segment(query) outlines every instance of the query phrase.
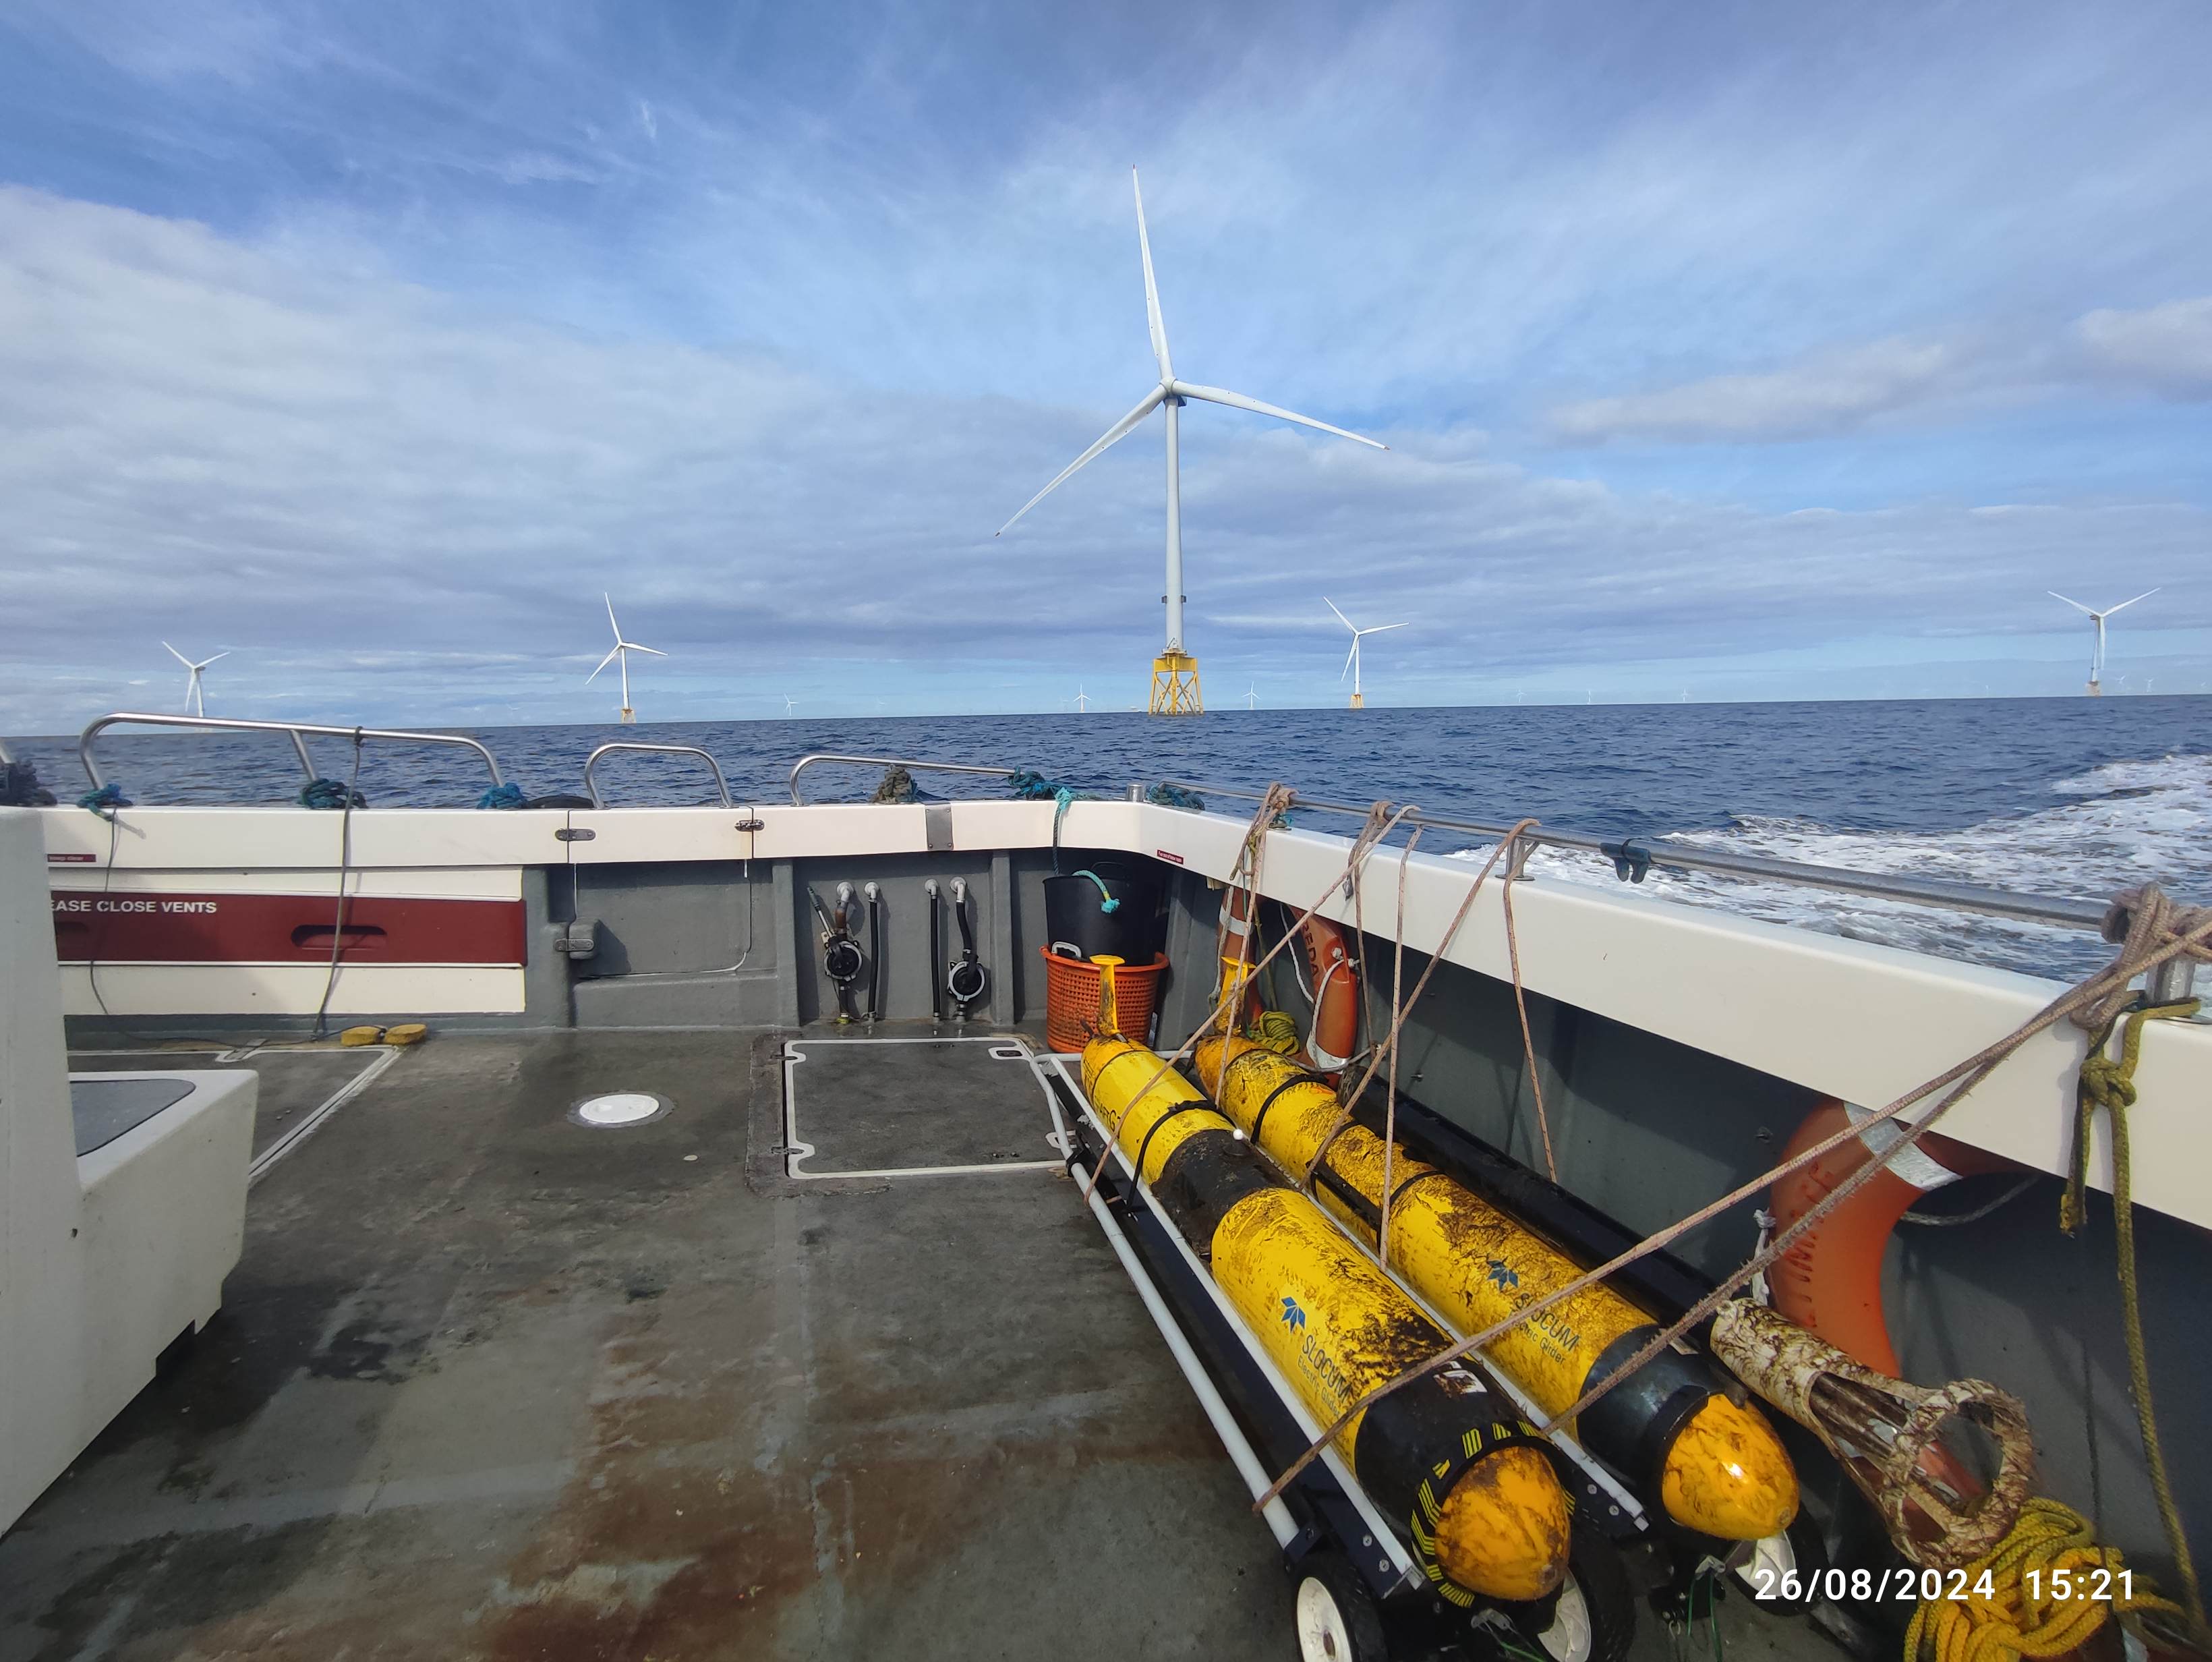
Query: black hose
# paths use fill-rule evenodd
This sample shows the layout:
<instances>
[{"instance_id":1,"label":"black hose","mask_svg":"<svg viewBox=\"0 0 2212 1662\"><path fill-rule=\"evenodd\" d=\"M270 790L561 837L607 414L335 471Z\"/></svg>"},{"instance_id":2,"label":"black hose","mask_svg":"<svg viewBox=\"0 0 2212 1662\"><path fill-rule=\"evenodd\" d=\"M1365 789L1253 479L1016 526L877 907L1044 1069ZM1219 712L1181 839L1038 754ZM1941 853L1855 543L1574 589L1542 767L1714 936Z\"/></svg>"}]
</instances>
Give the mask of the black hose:
<instances>
[{"instance_id":1,"label":"black hose","mask_svg":"<svg viewBox=\"0 0 2212 1662\"><path fill-rule=\"evenodd\" d=\"M868 1019L872 1023L880 1015L881 934L879 898L872 893L866 899L869 934L869 994Z\"/></svg>"},{"instance_id":2,"label":"black hose","mask_svg":"<svg viewBox=\"0 0 2212 1662\"><path fill-rule=\"evenodd\" d=\"M967 906L964 901L955 900L955 913L960 927L965 957L972 961L977 958L975 939Z\"/></svg>"},{"instance_id":3,"label":"black hose","mask_svg":"<svg viewBox=\"0 0 2212 1662\"><path fill-rule=\"evenodd\" d=\"M941 1023L943 1017L943 977L941 971L941 927L939 894L933 885L928 892L929 976L933 1020Z\"/></svg>"}]
</instances>

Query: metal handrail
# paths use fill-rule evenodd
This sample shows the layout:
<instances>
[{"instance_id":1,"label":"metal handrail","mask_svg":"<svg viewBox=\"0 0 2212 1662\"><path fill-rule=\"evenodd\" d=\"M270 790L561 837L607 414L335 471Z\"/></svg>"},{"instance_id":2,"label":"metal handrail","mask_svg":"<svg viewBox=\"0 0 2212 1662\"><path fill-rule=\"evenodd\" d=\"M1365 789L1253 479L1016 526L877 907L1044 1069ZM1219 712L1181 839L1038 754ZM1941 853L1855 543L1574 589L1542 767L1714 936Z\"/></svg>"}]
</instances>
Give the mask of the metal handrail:
<instances>
[{"instance_id":1,"label":"metal handrail","mask_svg":"<svg viewBox=\"0 0 2212 1662\"><path fill-rule=\"evenodd\" d=\"M799 777L806 769L818 764L844 764L890 767L1008 778L1019 770L872 756L826 753L812 753L800 758L791 769L788 780L791 800L794 806L804 806L799 787Z\"/></svg>"},{"instance_id":2,"label":"metal handrail","mask_svg":"<svg viewBox=\"0 0 2212 1662\"><path fill-rule=\"evenodd\" d=\"M245 731L280 733L289 736L307 779L311 782L319 776L305 742L305 735L454 746L473 750L487 766L495 788L506 783L495 756L482 742L462 735L292 722L118 711L94 721L80 735L79 757L95 791L106 784L93 749L97 736L108 728L123 723L212 731Z\"/></svg>"},{"instance_id":3,"label":"metal handrail","mask_svg":"<svg viewBox=\"0 0 2212 1662\"><path fill-rule=\"evenodd\" d=\"M2100 931L2109 908L2103 901L2018 893L1944 880L1868 874L1845 868L1685 847L1653 839L1603 837L1538 828L1522 834L1529 843L1597 854L1613 861L1622 880L1640 880L1641 871L1653 867L1764 880L2062 927ZM1513 827L1424 814L1414 812L1400 822L1503 839ZM1294 795L1294 807L1364 818L1370 808ZM1179 788L1260 802L1265 794L1241 788L1170 781Z\"/></svg>"},{"instance_id":4,"label":"metal handrail","mask_svg":"<svg viewBox=\"0 0 2212 1662\"><path fill-rule=\"evenodd\" d=\"M696 756L704 761L713 775L722 807L731 808L733 805L724 775L714 758L705 749L693 746L633 741L611 741L597 747L588 757L584 768L584 782L593 808L598 809L605 807L595 781L594 770L601 758L612 752L648 752Z\"/></svg>"}]
</instances>

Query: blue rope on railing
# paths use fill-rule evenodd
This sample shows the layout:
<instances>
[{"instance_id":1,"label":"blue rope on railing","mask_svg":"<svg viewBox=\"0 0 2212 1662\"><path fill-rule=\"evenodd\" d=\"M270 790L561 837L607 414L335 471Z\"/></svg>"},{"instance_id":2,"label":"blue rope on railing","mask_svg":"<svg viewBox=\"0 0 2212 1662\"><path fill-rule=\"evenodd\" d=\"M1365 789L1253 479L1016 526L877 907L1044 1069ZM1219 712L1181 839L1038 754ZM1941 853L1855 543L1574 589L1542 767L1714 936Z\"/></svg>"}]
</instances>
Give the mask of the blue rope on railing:
<instances>
[{"instance_id":1,"label":"blue rope on railing","mask_svg":"<svg viewBox=\"0 0 2212 1662\"><path fill-rule=\"evenodd\" d=\"M477 807L481 809L504 810L522 808L526 804L526 798L520 788L513 782L503 782L487 789L480 798Z\"/></svg>"},{"instance_id":2,"label":"blue rope on railing","mask_svg":"<svg viewBox=\"0 0 2212 1662\"><path fill-rule=\"evenodd\" d=\"M1146 794L1146 801L1157 805L1201 812L1205 811L1206 805L1202 798L1196 793L1172 784L1161 783L1153 785Z\"/></svg>"},{"instance_id":3,"label":"blue rope on railing","mask_svg":"<svg viewBox=\"0 0 2212 1662\"><path fill-rule=\"evenodd\" d=\"M112 820L115 809L132 806L131 801L123 794L118 786L110 782L77 798L76 806L91 811L100 817Z\"/></svg>"},{"instance_id":4,"label":"blue rope on railing","mask_svg":"<svg viewBox=\"0 0 2212 1662\"><path fill-rule=\"evenodd\" d=\"M351 789L345 782L326 777L317 777L304 784L295 800L304 807L320 810L343 810L348 807L362 808L367 807L366 798L356 789Z\"/></svg>"}]
</instances>

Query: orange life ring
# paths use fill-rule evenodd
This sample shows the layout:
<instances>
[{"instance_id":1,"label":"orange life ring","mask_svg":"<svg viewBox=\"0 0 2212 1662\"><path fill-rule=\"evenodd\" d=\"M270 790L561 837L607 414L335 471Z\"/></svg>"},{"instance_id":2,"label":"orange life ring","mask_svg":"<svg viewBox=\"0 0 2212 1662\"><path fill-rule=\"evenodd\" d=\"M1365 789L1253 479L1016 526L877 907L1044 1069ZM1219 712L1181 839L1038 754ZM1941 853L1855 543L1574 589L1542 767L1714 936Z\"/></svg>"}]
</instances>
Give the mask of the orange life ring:
<instances>
[{"instance_id":1,"label":"orange life ring","mask_svg":"<svg viewBox=\"0 0 2212 1662\"><path fill-rule=\"evenodd\" d=\"M1347 950L1346 931L1334 922L1317 916L1308 917L1300 938L1312 977L1314 1019L1307 1045L1309 1058L1316 1070L1334 1075L1346 1068L1357 1050L1359 995L1358 966Z\"/></svg>"},{"instance_id":2,"label":"orange life ring","mask_svg":"<svg viewBox=\"0 0 2212 1662\"><path fill-rule=\"evenodd\" d=\"M1923 1195L1966 1176L2018 1168L2014 1161L1930 1132L1797 1239L1767 1272L1773 1308L1870 1368L1895 1379L1902 1374L1883 1311L1881 1283L1886 1246L1899 1220ZM1781 1178L1769 1190L1768 1206L1777 1233L1789 1227L1901 1135L1886 1123L1866 1137L1848 1140L1810 1164ZM1855 1123L1851 1110L1832 1099L1808 1112L1784 1153L1791 1158Z\"/></svg>"}]
</instances>

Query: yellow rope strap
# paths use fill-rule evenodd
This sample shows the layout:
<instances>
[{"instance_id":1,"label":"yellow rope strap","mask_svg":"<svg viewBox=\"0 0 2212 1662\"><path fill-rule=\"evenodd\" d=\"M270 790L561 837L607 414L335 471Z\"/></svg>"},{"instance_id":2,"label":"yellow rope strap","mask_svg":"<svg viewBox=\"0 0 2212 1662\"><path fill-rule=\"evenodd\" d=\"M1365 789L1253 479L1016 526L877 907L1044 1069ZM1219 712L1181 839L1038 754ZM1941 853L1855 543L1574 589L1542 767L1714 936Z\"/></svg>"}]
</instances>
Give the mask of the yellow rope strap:
<instances>
[{"instance_id":1,"label":"yellow rope strap","mask_svg":"<svg viewBox=\"0 0 2212 1662\"><path fill-rule=\"evenodd\" d=\"M2153 1402L2140 1304L2131 1201L2131 1169L2127 1111L2138 1099L2134 1080L2144 1024L2153 1019L2184 1019L2197 1014L2201 1001L2194 999L2134 1009L2125 1016L2119 1058L2111 1057L2107 1047L2117 1014L2093 1031L2079 1077L2075 1144L2068 1184L2061 1203L2060 1226L2069 1235L2078 1234L2086 1222L2085 1191L2094 1113L2101 1106L2109 1118L2112 1147L2114 1213L2123 1319L2131 1392L2151 1485L2193 1626L2201 1638L2207 1626L2203 1596L2179 1508L2166 1466Z\"/></svg>"},{"instance_id":2,"label":"yellow rope strap","mask_svg":"<svg viewBox=\"0 0 2212 1662\"><path fill-rule=\"evenodd\" d=\"M1994 1550L1963 1570L1962 1596L1922 1600L1905 1636L1904 1662L2016 1662L2020 1658L2051 1659L2073 1649L2100 1630L2113 1610L2185 1616L2182 1607L2152 1592L2147 1580L2127 1569L2118 1550L2097 1545L2087 1522L2069 1508L2047 1498L2032 1497L2014 1528Z\"/></svg>"}]
</instances>

